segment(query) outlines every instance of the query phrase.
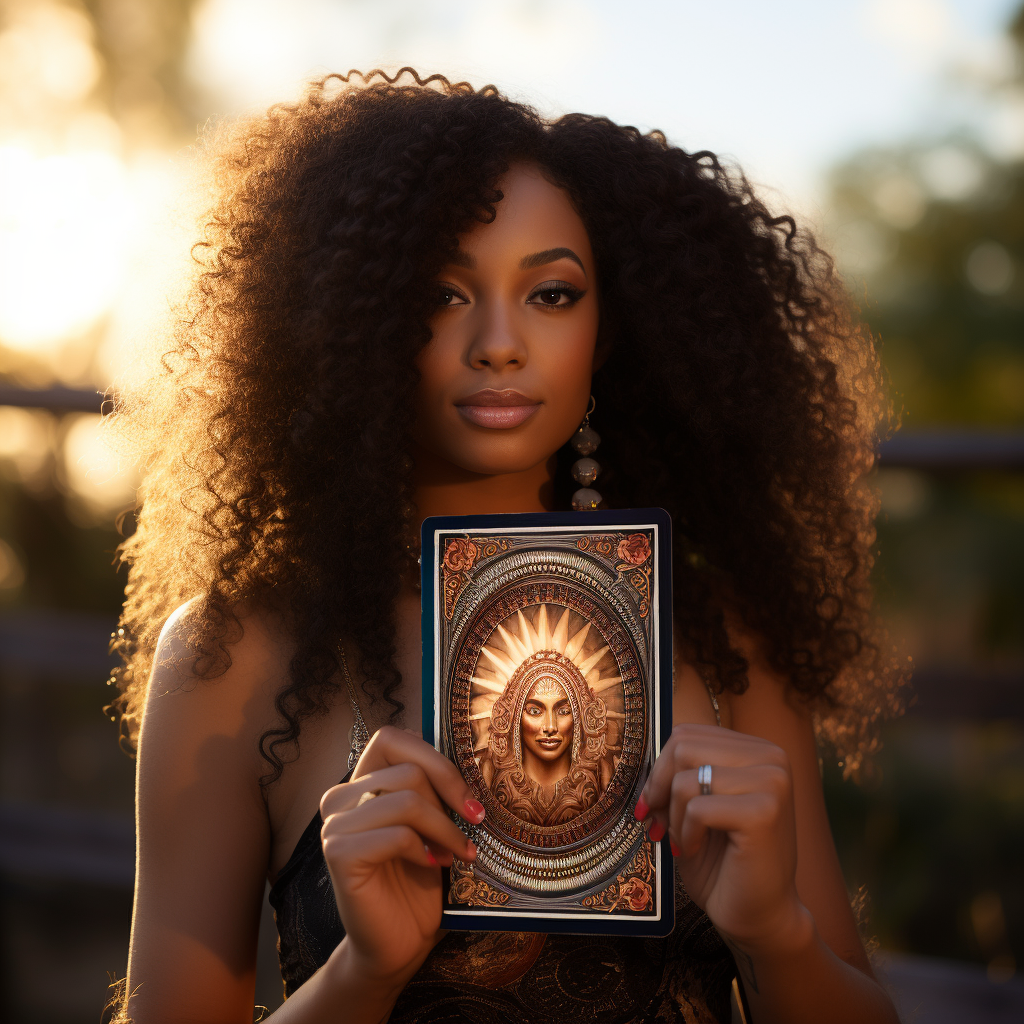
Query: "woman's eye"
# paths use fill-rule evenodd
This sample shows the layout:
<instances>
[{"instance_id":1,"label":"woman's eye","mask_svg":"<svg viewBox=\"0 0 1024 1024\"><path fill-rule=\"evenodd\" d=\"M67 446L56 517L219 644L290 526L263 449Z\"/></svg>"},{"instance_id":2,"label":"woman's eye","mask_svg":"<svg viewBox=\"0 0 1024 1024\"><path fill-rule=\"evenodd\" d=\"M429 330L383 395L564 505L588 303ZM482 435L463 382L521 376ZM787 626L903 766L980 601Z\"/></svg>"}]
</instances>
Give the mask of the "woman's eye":
<instances>
[{"instance_id":1,"label":"woman's eye","mask_svg":"<svg viewBox=\"0 0 1024 1024\"><path fill-rule=\"evenodd\" d=\"M561 307L567 307L575 304L584 294L581 290L565 282L552 282L538 288L532 293L527 301L533 304L542 305L550 308Z\"/></svg>"},{"instance_id":2,"label":"woman's eye","mask_svg":"<svg viewBox=\"0 0 1024 1024\"><path fill-rule=\"evenodd\" d=\"M451 306L463 304L468 300L453 288L446 286L442 286L438 292L438 305L443 306Z\"/></svg>"},{"instance_id":3,"label":"woman's eye","mask_svg":"<svg viewBox=\"0 0 1024 1024\"><path fill-rule=\"evenodd\" d=\"M541 714L540 709L534 706L531 706L526 709L528 715L533 716L537 716Z\"/></svg>"},{"instance_id":4,"label":"woman's eye","mask_svg":"<svg viewBox=\"0 0 1024 1024\"><path fill-rule=\"evenodd\" d=\"M563 705L556 710L559 715L567 716L571 714L571 708L567 705Z\"/></svg>"}]
</instances>

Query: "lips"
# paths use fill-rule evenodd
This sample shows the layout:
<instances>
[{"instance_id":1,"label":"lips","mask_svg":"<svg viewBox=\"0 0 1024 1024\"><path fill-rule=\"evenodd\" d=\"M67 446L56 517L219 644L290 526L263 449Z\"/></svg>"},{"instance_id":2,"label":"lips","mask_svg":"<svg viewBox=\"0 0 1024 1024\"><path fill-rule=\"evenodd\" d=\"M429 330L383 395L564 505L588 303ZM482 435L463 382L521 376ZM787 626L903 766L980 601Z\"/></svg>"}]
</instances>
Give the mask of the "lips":
<instances>
[{"instance_id":1,"label":"lips","mask_svg":"<svg viewBox=\"0 0 1024 1024\"><path fill-rule=\"evenodd\" d=\"M502 390L484 389L457 401L455 405L462 416L477 426L494 429L511 429L523 423L539 409L541 403L511 389Z\"/></svg>"},{"instance_id":2,"label":"lips","mask_svg":"<svg viewBox=\"0 0 1024 1024\"><path fill-rule=\"evenodd\" d=\"M539 738L537 741L538 745L544 749L555 750L562 744L562 740L559 736L554 738Z\"/></svg>"}]
</instances>

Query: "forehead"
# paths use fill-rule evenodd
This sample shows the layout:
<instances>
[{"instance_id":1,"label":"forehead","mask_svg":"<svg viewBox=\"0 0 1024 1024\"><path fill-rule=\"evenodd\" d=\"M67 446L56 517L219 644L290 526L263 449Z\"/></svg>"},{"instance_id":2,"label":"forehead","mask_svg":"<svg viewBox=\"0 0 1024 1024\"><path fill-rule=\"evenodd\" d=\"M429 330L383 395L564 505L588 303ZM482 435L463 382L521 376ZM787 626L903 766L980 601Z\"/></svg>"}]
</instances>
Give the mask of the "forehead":
<instances>
[{"instance_id":1,"label":"forehead","mask_svg":"<svg viewBox=\"0 0 1024 1024\"><path fill-rule=\"evenodd\" d=\"M538 166L533 164L515 164L497 183L504 197L495 205L496 219L488 224L477 224L459 238L460 249L479 261L502 261L517 262L523 255L566 246L577 252L589 269L593 264L593 257L586 228L568 196L562 189L551 183Z\"/></svg>"}]
</instances>

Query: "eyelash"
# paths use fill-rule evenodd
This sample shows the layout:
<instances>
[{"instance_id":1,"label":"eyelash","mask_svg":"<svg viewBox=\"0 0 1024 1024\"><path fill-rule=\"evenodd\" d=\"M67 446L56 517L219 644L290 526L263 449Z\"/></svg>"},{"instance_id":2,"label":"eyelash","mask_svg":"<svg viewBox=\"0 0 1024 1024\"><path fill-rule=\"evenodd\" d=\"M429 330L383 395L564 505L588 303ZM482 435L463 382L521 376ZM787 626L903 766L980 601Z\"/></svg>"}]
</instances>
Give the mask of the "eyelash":
<instances>
[{"instance_id":1,"label":"eyelash","mask_svg":"<svg viewBox=\"0 0 1024 1024\"><path fill-rule=\"evenodd\" d=\"M548 282L532 291L527 299L527 303L551 309L567 309L572 307L587 293L565 281ZM458 289L450 285L442 285L438 291L439 305L450 307L454 304L441 301L444 296L451 295L468 303L468 298ZM554 293L563 294L570 300L565 303L550 304L532 301L538 296L545 293Z\"/></svg>"},{"instance_id":2,"label":"eyelash","mask_svg":"<svg viewBox=\"0 0 1024 1024\"><path fill-rule=\"evenodd\" d=\"M537 288L528 297L527 302L545 307L549 309L565 309L570 308L584 296L584 291L564 281L551 281ZM536 303L532 301L535 297L545 293L557 293L566 295L569 301L563 304Z\"/></svg>"},{"instance_id":3,"label":"eyelash","mask_svg":"<svg viewBox=\"0 0 1024 1024\"><path fill-rule=\"evenodd\" d=\"M462 292L450 285L441 285L438 290L438 304L442 306L449 306L453 304L444 302L440 300L446 295L451 295L468 302L467 298Z\"/></svg>"}]
</instances>

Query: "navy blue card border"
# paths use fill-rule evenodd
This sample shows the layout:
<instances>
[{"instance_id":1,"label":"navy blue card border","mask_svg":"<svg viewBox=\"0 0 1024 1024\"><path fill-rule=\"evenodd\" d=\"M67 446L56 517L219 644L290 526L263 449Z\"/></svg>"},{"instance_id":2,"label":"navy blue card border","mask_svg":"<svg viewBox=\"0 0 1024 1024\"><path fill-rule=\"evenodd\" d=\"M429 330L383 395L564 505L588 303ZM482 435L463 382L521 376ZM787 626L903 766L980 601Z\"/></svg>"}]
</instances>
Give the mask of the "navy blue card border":
<instances>
[{"instance_id":1,"label":"navy blue card border","mask_svg":"<svg viewBox=\"0 0 1024 1024\"><path fill-rule=\"evenodd\" d=\"M499 528L528 530L535 527L574 526L595 527L653 523L659 527L657 562L660 592L659 635L659 695L660 707L659 750L664 748L672 731L673 648L672 643L672 520L666 510L658 508L570 512L522 513L428 517L422 522L421 537L422 709L423 739L434 745L435 719L433 675L434 669L434 535L436 531L466 532ZM465 931L511 931L643 937L666 937L674 928L675 906L675 873L667 835L660 843L661 865L659 892L662 915L659 921L606 921L596 916L582 924L579 919L540 918L482 914L471 918L442 912L442 929ZM449 871L443 868L442 887L449 886Z\"/></svg>"}]
</instances>

